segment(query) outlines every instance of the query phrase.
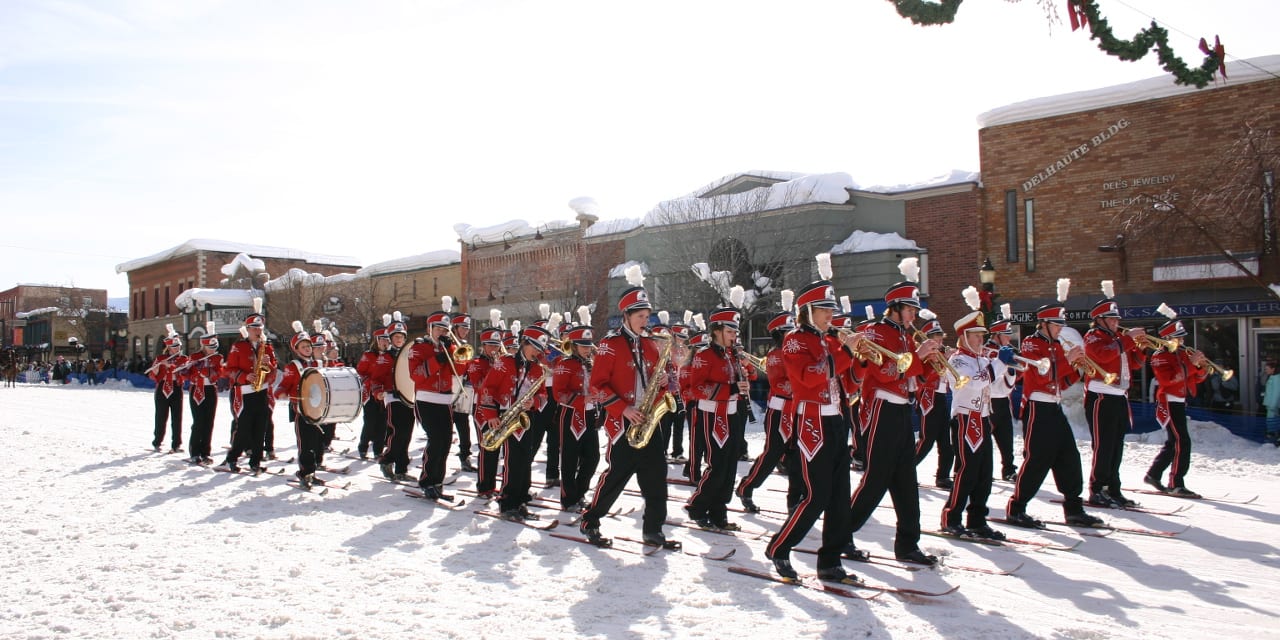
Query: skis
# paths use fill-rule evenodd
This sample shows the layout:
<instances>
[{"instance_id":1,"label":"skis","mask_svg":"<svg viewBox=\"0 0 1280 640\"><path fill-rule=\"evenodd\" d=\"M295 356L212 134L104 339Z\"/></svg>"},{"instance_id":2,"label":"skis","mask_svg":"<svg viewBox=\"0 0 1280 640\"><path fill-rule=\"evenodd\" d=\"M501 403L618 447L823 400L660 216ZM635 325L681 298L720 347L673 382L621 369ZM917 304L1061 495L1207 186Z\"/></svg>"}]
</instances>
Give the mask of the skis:
<instances>
[{"instance_id":1,"label":"skis","mask_svg":"<svg viewBox=\"0 0 1280 640\"><path fill-rule=\"evenodd\" d=\"M636 549L615 547L611 538L602 538L602 542L598 544L583 536L553 532L548 534L552 537L575 542L600 549L617 551L631 554L648 556L653 554L660 550L660 547L647 547L643 549Z\"/></svg>"},{"instance_id":2,"label":"skis","mask_svg":"<svg viewBox=\"0 0 1280 640\"><path fill-rule=\"evenodd\" d=\"M292 478L286 481L289 485L310 493L315 487L321 490L315 493L322 496L327 495L330 489L336 489L342 491L349 489L351 482L339 484L313 484L308 487L303 486L296 478Z\"/></svg>"},{"instance_id":3,"label":"skis","mask_svg":"<svg viewBox=\"0 0 1280 640\"><path fill-rule=\"evenodd\" d=\"M715 561L724 561L735 555L737 549L733 548L718 551L714 548L702 553L684 550L678 541L668 540L666 545L655 545L645 542L641 539L636 539L618 535L614 540L622 540L640 545L649 551L644 555L653 555L654 552L664 550Z\"/></svg>"},{"instance_id":4,"label":"skis","mask_svg":"<svg viewBox=\"0 0 1280 640\"><path fill-rule=\"evenodd\" d=\"M1057 521L1048 521L1049 524L1071 527L1077 529L1087 529L1108 530L1139 535L1170 538L1175 537L1190 529L1190 524L1180 530L1175 531L1167 530L1157 530L1139 527L1126 527L1111 525L1090 526L1078 525L1073 525L1065 522ZM1084 532L1080 531L1083 535L1089 535Z\"/></svg>"},{"instance_id":5,"label":"skis","mask_svg":"<svg viewBox=\"0 0 1280 640\"><path fill-rule=\"evenodd\" d=\"M325 466L321 466L320 470L330 473L342 475L348 475L351 469L351 465L346 465L348 466L338 468L334 468Z\"/></svg>"},{"instance_id":6,"label":"skis","mask_svg":"<svg viewBox=\"0 0 1280 640\"><path fill-rule=\"evenodd\" d=\"M1131 506L1120 506L1118 507L1085 501L1085 505L1094 508L1132 512L1160 516L1172 516L1191 508L1193 505L1182 505L1175 509L1171 510L1159 510L1139 505ZM1051 503L1060 504L1064 504L1061 498L1050 499Z\"/></svg>"},{"instance_id":7,"label":"skis","mask_svg":"<svg viewBox=\"0 0 1280 640\"><path fill-rule=\"evenodd\" d=\"M555 528L560 524L559 520L550 520L543 524L537 524L537 521L518 521L508 520L502 517L499 513L481 510L475 510L474 513L482 515L506 522L522 525L534 529L542 531L548 531Z\"/></svg>"},{"instance_id":8,"label":"skis","mask_svg":"<svg viewBox=\"0 0 1280 640\"><path fill-rule=\"evenodd\" d=\"M424 492L417 488L407 488L402 488L402 492L411 497L431 502L440 506L453 510L458 510L465 506L466 500L458 502L454 496L442 496L438 499L428 498Z\"/></svg>"},{"instance_id":9,"label":"skis","mask_svg":"<svg viewBox=\"0 0 1280 640\"><path fill-rule=\"evenodd\" d=\"M716 528L704 528L691 521L681 521L668 519L665 524L672 526L676 526L704 532L733 537L743 537L757 540L771 534L766 530L753 531L744 529L737 531L732 531Z\"/></svg>"},{"instance_id":10,"label":"skis","mask_svg":"<svg viewBox=\"0 0 1280 640\"><path fill-rule=\"evenodd\" d=\"M1040 550L1063 551L1071 551L1083 543L1083 540L1077 540L1071 545L1058 544L1049 542L1008 537L1003 541L974 537L959 537L937 531L923 530L922 534L964 542L968 542L997 547L1020 546L1029 546Z\"/></svg>"},{"instance_id":11,"label":"skis","mask_svg":"<svg viewBox=\"0 0 1280 640\"><path fill-rule=\"evenodd\" d=\"M1124 491L1148 495L1155 495L1181 499L1186 500L1190 500L1242 505L1251 504L1259 498L1258 494L1248 498L1238 499L1231 499L1229 493L1214 497L1204 496L1194 497L1177 495L1167 492L1158 491L1153 489L1137 488L1125 488Z\"/></svg>"},{"instance_id":12,"label":"skis","mask_svg":"<svg viewBox=\"0 0 1280 640\"><path fill-rule=\"evenodd\" d=\"M749 576L792 586L804 588L850 599L869 600L877 598L882 593L861 594L814 579L807 579L793 580L780 577L770 573L739 566L731 566L727 569L734 574Z\"/></svg>"},{"instance_id":13,"label":"skis","mask_svg":"<svg viewBox=\"0 0 1280 640\"><path fill-rule=\"evenodd\" d=\"M863 564L873 564L911 572L925 570L924 566L913 564L907 564L897 560L886 557L873 555L869 555L867 560L855 560L847 558L844 559ZM818 555L818 550L813 549L797 547L792 549L793 552L814 555Z\"/></svg>"}]
</instances>

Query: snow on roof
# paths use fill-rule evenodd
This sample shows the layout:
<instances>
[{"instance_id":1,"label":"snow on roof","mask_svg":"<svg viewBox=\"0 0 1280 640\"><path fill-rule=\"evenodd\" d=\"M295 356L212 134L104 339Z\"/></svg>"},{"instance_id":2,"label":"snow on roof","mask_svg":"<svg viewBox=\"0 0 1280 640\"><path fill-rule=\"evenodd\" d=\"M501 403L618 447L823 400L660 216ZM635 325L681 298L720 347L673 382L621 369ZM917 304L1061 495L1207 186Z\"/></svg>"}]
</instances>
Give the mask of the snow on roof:
<instances>
[{"instance_id":1,"label":"snow on roof","mask_svg":"<svg viewBox=\"0 0 1280 640\"><path fill-rule=\"evenodd\" d=\"M176 297L175 303L178 308L187 313L195 312L207 304L216 307L251 307L253 298L258 297L263 297L263 291L248 289L221 289L193 288L185 290Z\"/></svg>"},{"instance_id":2,"label":"snow on roof","mask_svg":"<svg viewBox=\"0 0 1280 640\"><path fill-rule=\"evenodd\" d=\"M850 195L847 190L856 188L852 178L848 173L838 173L803 175L787 181L738 193L709 197L686 197L662 202L644 216L642 224L647 227L661 226L764 211L815 203L843 204L848 202ZM752 172L753 176L765 172Z\"/></svg>"},{"instance_id":3,"label":"snow on roof","mask_svg":"<svg viewBox=\"0 0 1280 640\"><path fill-rule=\"evenodd\" d=\"M299 286L314 287L353 281L357 276L352 273L345 273L329 276L308 272L298 268L291 268L283 276L267 281L264 285L264 289L269 292L285 291Z\"/></svg>"},{"instance_id":4,"label":"snow on roof","mask_svg":"<svg viewBox=\"0 0 1280 640\"><path fill-rule=\"evenodd\" d=\"M122 263L116 266L116 273L124 273L200 251L208 251L235 254L243 253L263 258L274 258L304 261L309 263L342 266L359 266L359 262L356 258L347 256L336 256L311 253L296 249L257 245L210 239L191 239L179 245L146 257Z\"/></svg>"},{"instance_id":5,"label":"snow on roof","mask_svg":"<svg viewBox=\"0 0 1280 640\"><path fill-rule=\"evenodd\" d=\"M833 246L829 252L834 255L897 249L918 250L919 248L916 242L902 237L896 233L884 233L866 232L856 229L850 236L841 243Z\"/></svg>"},{"instance_id":6,"label":"snow on roof","mask_svg":"<svg viewBox=\"0 0 1280 640\"><path fill-rule=\"evenodd\" d=\"M461 262L460 252L456 250L440 250L396 259L374 264L359 270L356 275L360 277L364 277L409 271L453 264Z\"/></svg>"},{"instance_id":7,"label":"snow on roof","mask_svg":"<svg viewBox=\"0 0 1280 640\"><path fill-rule=\"evenodd\" d=\"M641 273L644 275L649 275L649 269L646 263L638 261L629 261L617 265L611 269L608 274L608 278L621 278L625 277L625 271L630 267L638 265L641 269Z\"/></svg>"},{"instance_id":8,"label":"snow on roof","mask_svg":"<svg viewBox=\"0 0 1280 640\"><path fill-rule=\"evenodd\" d=\"M59 311L59 307L45 307L23 312L18 312L14 314L15 318L22 319L34 316L42 315Z\"/></svg>"},{"instance_id":9,"label":"snow on roof","mask_svg":"<svg viewBox=\"0 0 1280 640\"><path fill-rule=\"evenodd\" d=\"M600 220L589 226L583 236L588 238L598 237L627 232L640 227L641 223L639 218L620 218L622 219Z\"/></svg>"},{"instance_id":10,"label":"snow on roof","mask_svg":"<svg viewBox=\"0 0 1280 640\"><path fill-rule=\"evenodd\" d=\"M726 175L704 186L685 196L687 198L699 198L739 178L747 176L757 177L785 182L801 178L807 175L803 173L762 170L750 170Z\"/></svg>"},{"instance_id":11,"label":"snow on roof","mask_svg":"<svg viewBox=\"0 0 1280 640\"><path fill-rule=\"evenodd\" d=\"M231 261L220 268L220 272L229 278L235 276L238 270L242 269L251 274L260 273L266 270L264 261L250 257L248 254L242 252L237 254Z\"/></svg>"},{"instance_id":12,"label":"snow on roof","mask_svg":"<svg viewBox=\"0 0 1280 640\"><path fill-rule=\"evenodd\" d=\"M980 183L980 173L958 169L953 169L948 173L922 181L888 186L880 185L858 188L854 188L859 191L886 194L893 194L920 190L967 183Z\"/></svg>"},{"instance_id":13,"label":"snow on roof","mask_svg":"<svg viewBox=\"0 0 1280 640\"><path fill-rule=\"evenodd\" d=\"M1195 87L1175 84L1173 77L1167 73L1156 77L1124 84L1078 92L1038 98L1000 107L980 114L977 118L979 129L1113 106L1157 99L1201 91ZM1280 55L1227 62L1227 80L1218 82L1205 90L1266 80L1274 80L1280 72Z\"/></svg>"},{"instance_id":14,"label":"snow on roof","mask_svg":"<svg viewBox=\"0 0 1280 640\"><path fill-rule=\"evenodd\" d=\"M500 242L508 238L518 238L526 236L532 236L542 230L553 231L578 227L579 223L575 221L556 220L543 222L536 222L532 225L527 221L520 219L515 219L496 225L485 227L476 227L463 223L454 224L454 228L461 242L482 244Z\"/></svg>"}]
</instances>

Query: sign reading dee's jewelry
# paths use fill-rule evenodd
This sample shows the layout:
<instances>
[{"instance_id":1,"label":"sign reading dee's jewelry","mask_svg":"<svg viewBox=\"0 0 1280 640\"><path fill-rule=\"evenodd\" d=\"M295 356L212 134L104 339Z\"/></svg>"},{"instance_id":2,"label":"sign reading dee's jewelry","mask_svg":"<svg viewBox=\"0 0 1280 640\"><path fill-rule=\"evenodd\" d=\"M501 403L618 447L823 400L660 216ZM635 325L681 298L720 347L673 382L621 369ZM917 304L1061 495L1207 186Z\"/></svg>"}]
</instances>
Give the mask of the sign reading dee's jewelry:
<instances>
[{"instance_id":1,"label":"sign reading dee's jewelry","mask_svg":"<svg viewBox=\"0 0 1280 640\"><path fill-rule=\"evenodd\" d=\"M1088 140L1081 143L1068 151L1055 161L1048 165L1034 176L1024 181L1022 185L1024 194L1030 191L1070 165L1073 161L1084 156L1092 149L1098 147L1128 127L1130 123L1127 119L1121 118Z\"/></svg>"},{"instance_id":2,"label":"sign reading dee's jewelry","mask_svg":"<svg viewBox=\"0 0 1280 640\"><path fill-rule=\"evenodd\" d=\"M1131 189L1139 189L1159 187L1163 185L1171 185L1175 179L1175 174L1149 176L1135 176L1102 182L1102 189L1105 195L1099 202L1101 210L1118 207L1125 207L1135 204L1148 204L1158 209L1167 210L1172 208L1179 199L1179 192L1171 191L1157 194L1143 193L1118 197L1104 197L1112 191Z\"/></svg>"}]
</instances>

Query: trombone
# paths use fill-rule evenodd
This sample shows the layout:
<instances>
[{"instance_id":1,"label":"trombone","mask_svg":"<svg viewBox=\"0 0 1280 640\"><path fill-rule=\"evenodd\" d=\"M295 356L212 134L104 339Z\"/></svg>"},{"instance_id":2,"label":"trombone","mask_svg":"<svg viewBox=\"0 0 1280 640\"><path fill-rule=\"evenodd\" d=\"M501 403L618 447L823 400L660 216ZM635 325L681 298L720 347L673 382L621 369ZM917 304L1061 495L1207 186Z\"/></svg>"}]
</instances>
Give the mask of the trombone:
<instances>
[{"instance_id":1,"label":"trombone","mask_svg":"<svg viewBox=\"0 0 1280 640\"><path fill-rule=\"evenodd\" d=\"M453 361L457 363L465 363L473 358L473 347L467 342L460 340L453 331L451 325L447 329L447 335L452 340L455 345L455 350L452 356Z\"/></svg>"},{"instance_id":2,"label":"trombone","mask_svg":"<svg viewBox=\"0 0 1280 640\"><path fill-rule=\"evenodd\" d=\"M1090 377L1101 378L1105 384L1111 385L1115 383L1118 376L1114 373L1104 371L1098 364L1086 355L1083 355L1071 364L1083 374ZM1076 348L1075 344L1059 337L1059 340L1068 350Z\"/></svg>"},{"instance_id":3,"label":"trombone","mask_svg":"<svg viewBox=\"0 0 1280 640\"><path fill-rule=\"evenodd\" d=\"M895 361L898 374L904 373L910 368L914 361L914 354L909 352L900 354L894 352L868 339L860 341L858 355L861 359L869 361L878 366L887 358ZM853 330L846 328L839 328L838 333L842 339L857 334ZM866 347L870 351L864 351L862 347Z\"/></svg>"},{"instance_id":4,"label":"trombone","mask_svg":"<svg viewBox=\"0 0 1280 640\"><path fill-rule=\"evenodd\" d=\"M955 382L953 388L958 389L962 388L970 382L970 378L959 373L949 361L943 356L942 352L938 352L928 359L928 360L938 374L943 377L950 375ZM929 338L918 329L912 327L917 347L923 342Z\"/></svg>"}]
</instances>

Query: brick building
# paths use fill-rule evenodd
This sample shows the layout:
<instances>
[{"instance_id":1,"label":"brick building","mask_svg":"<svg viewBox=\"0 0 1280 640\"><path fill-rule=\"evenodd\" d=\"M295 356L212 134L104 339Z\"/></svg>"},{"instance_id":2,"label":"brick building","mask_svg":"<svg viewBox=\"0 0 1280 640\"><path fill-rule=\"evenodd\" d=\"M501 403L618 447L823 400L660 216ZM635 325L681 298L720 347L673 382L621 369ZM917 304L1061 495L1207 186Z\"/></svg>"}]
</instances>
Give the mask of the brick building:
<instances>
[{"instance_id":1,"label":"brick building","mask_svg":"<svg viewBox=\"0 0 1280 640\"><path fill-rule=\"evenodd\" d=\"M237 255L243 253L264 263L263 281L274 275L282 275L293 267L325 276L357 271L360 267L352 257L316 255L293 249L243 244L216 240L194 239L161 252L117 265L116 272L127 274L130 293L128 334L130 342L127 357L152 358L157 352L157 340L166 333L165 325L172 323L177 331L186 334L192 329L182 323L189 319L175 304L176 297L189 288L260 288L264 282L222 283L227 278L220 269L236 260Z\"/></svg>"},{"instance_id":2,"label":"brick building","mask_svg":"<svg viewBox=\"0 0 1280 640\"><path fill-rule=\"evenodd\" d=\"M25 359L46 360L59 355L73 358L84 357L111 359L121 319L108 310L107 290L47 285L21 284L0 293L0 347L12 347L21 352ZM75 337L74 344L68 341Z\"/></svg>"},{"instance_id":3,"label":"brick building","mask_svg":"<svg viewBox=\"0 0 1280 640\"><path fill-rule=\"evenodd\" d=\"M1073 286L1067 303L1074 326L1085 329L1088 309L1102 297L1099 281L1112 279L1129 327L1156 327L1165 320L1153 311L1163 301L1176 309L1194 333L1193 344L1220 365L1240 371L1234 387L1214 386L1202 400L1218 408L1253 410L1261 361L1280 356L1280 299L1264 285L1280 278L1271 187L1277 160L1270 134L1280 123L1280 55L1228 64L1227 80L1203 90L1174 85L1168 75L1126 85L1039 99L995 109L980 116L981 174L979 256L990 257L998 272L998 293L1013 306L1026 332L1034 308L1054 298L1057 278L1070 278Z\"/></svg>"}]
</instances>

